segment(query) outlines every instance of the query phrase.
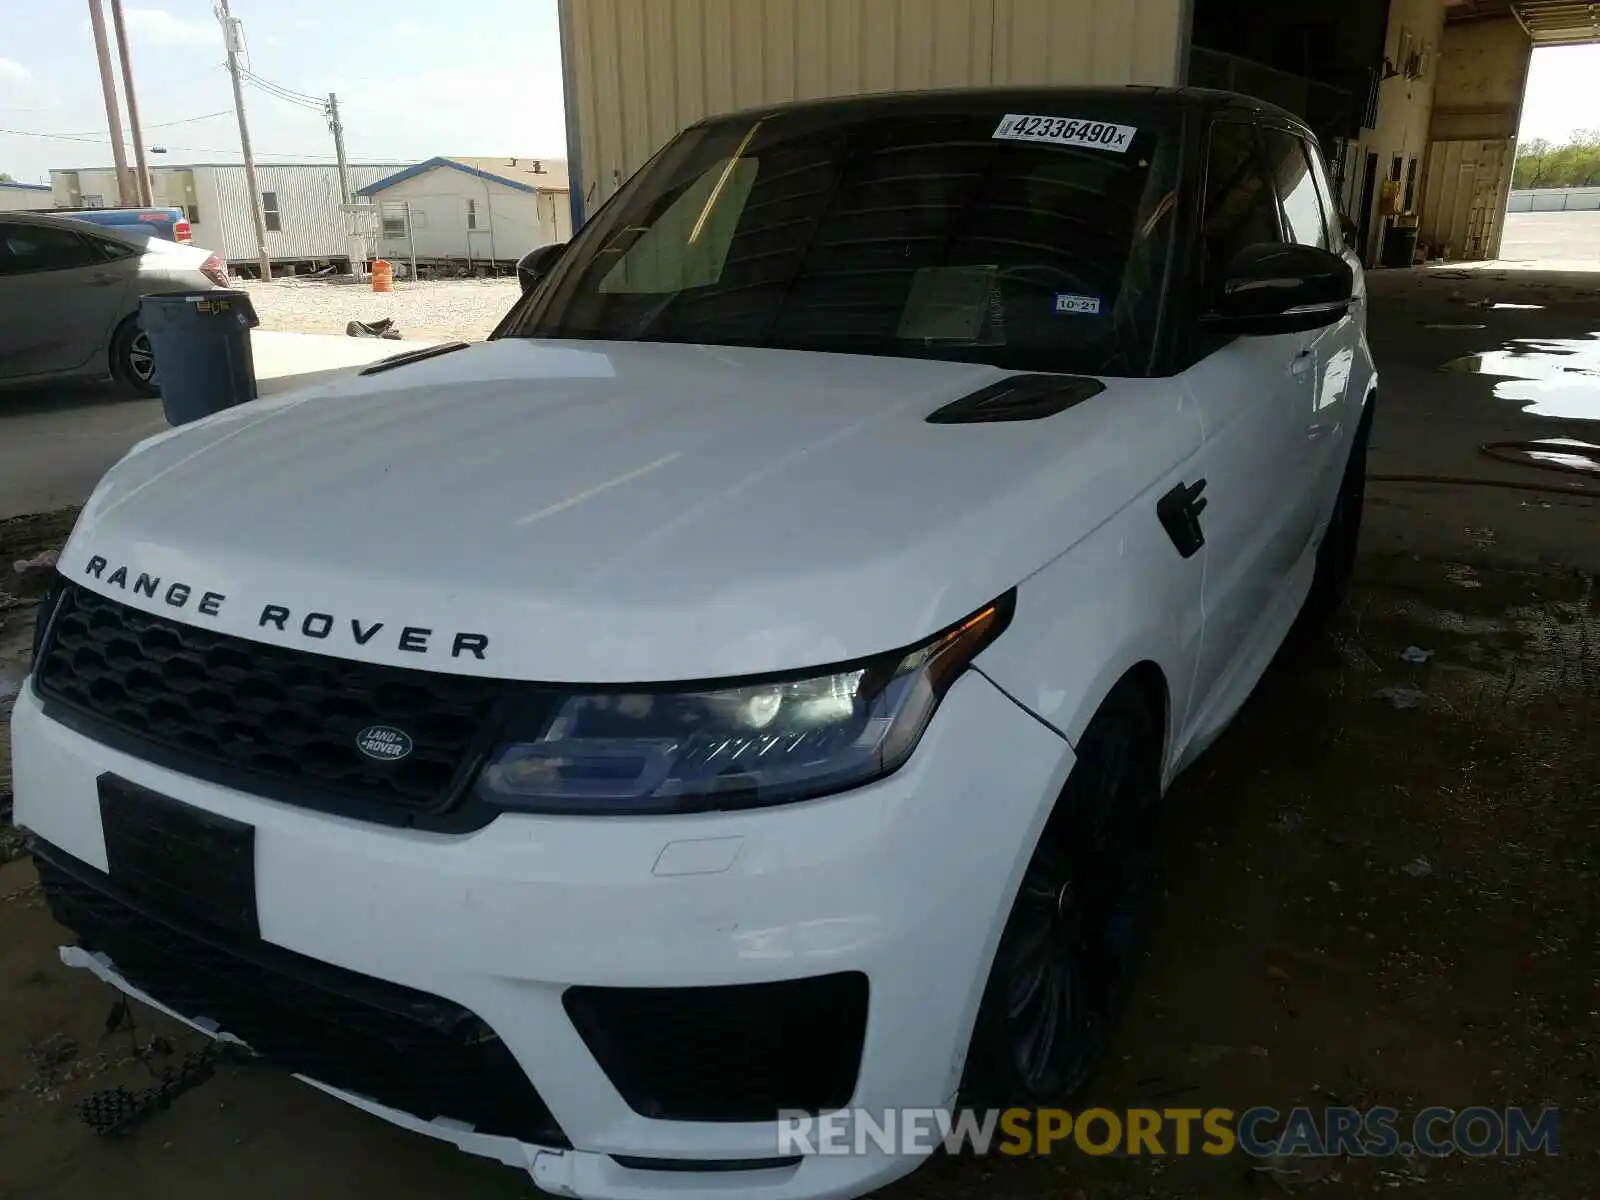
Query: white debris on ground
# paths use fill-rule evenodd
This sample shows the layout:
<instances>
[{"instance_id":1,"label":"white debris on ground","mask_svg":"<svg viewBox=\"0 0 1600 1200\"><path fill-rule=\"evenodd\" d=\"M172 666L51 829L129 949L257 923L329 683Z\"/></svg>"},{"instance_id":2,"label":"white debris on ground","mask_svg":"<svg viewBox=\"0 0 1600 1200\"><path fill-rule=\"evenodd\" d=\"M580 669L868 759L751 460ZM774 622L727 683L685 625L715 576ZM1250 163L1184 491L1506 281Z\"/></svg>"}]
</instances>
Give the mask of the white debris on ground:
<instances>
[{"instance_id":1,"label":"white debris on ground","mask_svg":"<svg viewBox=\"0 0 1600 1200\"><path fill-rule=\"evenodd\" d=\"M264 331L344 334L349 321L372 322L391 317L403 340L480 340L485 338L520 295L515 277L506 278L407 282L397 280L391 292L373 292L369 284L353 284L303 278L237 282L248 292Z\"/></svg>"}]
</instances>

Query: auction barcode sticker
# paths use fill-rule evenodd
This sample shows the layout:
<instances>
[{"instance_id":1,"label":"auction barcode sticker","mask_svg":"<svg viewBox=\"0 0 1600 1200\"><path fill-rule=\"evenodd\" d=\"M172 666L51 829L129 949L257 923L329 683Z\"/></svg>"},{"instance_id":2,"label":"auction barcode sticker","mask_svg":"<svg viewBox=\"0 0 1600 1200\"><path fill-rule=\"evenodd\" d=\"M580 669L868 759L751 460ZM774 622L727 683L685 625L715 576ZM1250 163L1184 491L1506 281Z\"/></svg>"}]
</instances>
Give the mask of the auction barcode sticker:
<instances>
[{"instance_id":1,"label":"auction barcode sticker","mask_svg":"<svg viewBox=\"0 0 1600 1200\"><path fill-rule=\"evenodd\" d=\"M1061 117L1021 114L1006 114L994 132L993 138L1087 147L1125 153L1134 135L1138 132L1137 127L1118 124Z\"/></svg>"}]
</instances>

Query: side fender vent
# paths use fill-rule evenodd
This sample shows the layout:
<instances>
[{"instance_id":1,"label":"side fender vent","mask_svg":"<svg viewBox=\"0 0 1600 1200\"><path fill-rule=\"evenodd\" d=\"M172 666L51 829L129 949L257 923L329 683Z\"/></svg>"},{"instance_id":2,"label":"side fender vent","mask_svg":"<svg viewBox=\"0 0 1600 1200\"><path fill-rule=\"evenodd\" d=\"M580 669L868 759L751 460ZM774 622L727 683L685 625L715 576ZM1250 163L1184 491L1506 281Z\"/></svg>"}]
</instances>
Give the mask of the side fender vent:
<instances>
[{"instance_id":1,"label":"side fender vent","mask_svg":"<svg viewBox=\"0 0 1600 1200\"><path fill-rule=\"evenodd\" d=\"M1091 398L1104 390L1104 384L1093 378L1042 374L1012 376L951 402L929 414L925 419L928 423L947 424L1028 421L1045 419Z\"/></svg>"}]
</instances>

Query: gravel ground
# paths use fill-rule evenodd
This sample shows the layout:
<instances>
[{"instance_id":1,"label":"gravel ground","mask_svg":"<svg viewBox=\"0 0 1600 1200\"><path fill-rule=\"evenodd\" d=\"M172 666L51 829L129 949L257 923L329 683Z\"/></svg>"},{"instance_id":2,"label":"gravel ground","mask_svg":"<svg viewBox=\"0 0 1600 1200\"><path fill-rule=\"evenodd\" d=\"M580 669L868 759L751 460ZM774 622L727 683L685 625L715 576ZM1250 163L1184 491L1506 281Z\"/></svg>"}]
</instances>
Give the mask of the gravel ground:
<instances>
[{"instance_id":1,"label":"gravel ground","mask_svg":"<svg viewBox=\"0 0 1600 1200\"><path fill-rule=\"evenodd\" d=\"M341 334L352 319L370 323L388 316L404 339L429 340L480 340L485 338L518 297L518 284L514 278L500 279L396 282L391 293L374 293L368 285L303 280L243 281L265 330Z\"/></svg>"}]
</instances>

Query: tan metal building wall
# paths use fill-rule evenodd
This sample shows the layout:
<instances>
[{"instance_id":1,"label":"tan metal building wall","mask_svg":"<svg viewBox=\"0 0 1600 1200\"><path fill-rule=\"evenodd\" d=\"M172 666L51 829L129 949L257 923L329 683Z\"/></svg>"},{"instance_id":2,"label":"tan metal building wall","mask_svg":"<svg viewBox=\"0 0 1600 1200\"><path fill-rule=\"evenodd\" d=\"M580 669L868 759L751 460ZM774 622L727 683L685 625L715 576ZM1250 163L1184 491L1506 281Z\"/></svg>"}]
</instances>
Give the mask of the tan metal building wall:
<instances>
[{"instance_id":1,"label":"tan metal building wall","mask_svg":"<svg viewBox=\"0 0 1600 1200\"><path fill-rule=\"evenodd\" d=\"M1512 159L1510 138L1440 140L1430 143L1427 186L1419 223L1428 244L1452 260L1474 260L1495 257L1499 251L1506 200L1501 185L1509 177Z\"/></svg>"},{"instance_id":2,"label":"tan metal building wall","mask_svg":"<svg viewBox=\"0 0 1600 1200\"><path fill-rule=\"evenodd\" d=\"M1422 244L1453 259L1487 259L1499 255L1515 159L1515 144L1533 45L1521 21L1508 17L1447 22L1441 44L1420 223Z\"/></svg>"},{"instance_id":3,"label":"tan metal building wall","mask_svg":"<svg viewBox=\"0 0 1600 1200\"><path fill-rule=\"evenodd\" d=\"M1179 80L1188 49L1190 0L559 0L567 103L568 156L574 172L574 223L589 215L672 136L705 116L791 100L898 90L1018 84L1172 84Z\"/></svg>"}]
</instances>

